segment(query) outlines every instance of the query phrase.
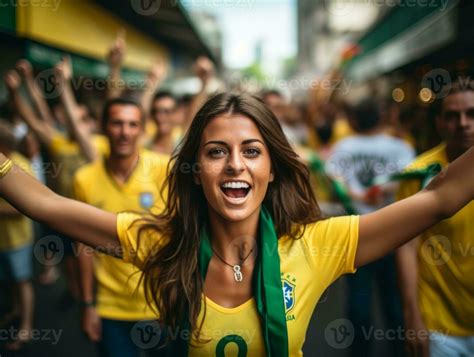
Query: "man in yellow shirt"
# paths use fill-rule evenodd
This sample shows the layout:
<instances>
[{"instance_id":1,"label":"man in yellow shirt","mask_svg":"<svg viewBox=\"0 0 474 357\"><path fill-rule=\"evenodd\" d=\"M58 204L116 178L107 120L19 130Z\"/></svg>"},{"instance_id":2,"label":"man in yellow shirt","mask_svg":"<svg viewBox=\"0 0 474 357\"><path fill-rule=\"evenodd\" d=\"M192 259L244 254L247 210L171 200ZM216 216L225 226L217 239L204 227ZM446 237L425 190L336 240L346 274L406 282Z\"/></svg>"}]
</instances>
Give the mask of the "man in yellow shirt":
<instances>
[{"instance_id":1,"label":"man in yellow shirt","mask_svg":"<svg viewBox=\"0 0 474 357\"><path fill-rule=\"evenodd\" d=\"M33 326L34 292L32 283L33 271L32 265L33 231L32 222L5 201L0 198L0 238L0 275L13 285L10 290L13 294L12 309L1 321L2 325L8 324L18 315L20 319L18 338L7 345L7 349L16 350L21 349L22 345L28 342L31 338L31 333ZM33 175L29 161L17 152L13 151L15 140L12 130L7 124L0 122L0 152L4 154L29 174Z\"/></svg>"},{"instance_id":2,"label":"man in yellow shirt","mask_svg":"<svg viewBox=\"0 0 474 357\"><path fill-rule=\"evenodd\" d=\"M105 105L103 120L103 129L109 141L111 152L107 158L98 160L81 168L76 174L74 180L74 195L76 199L114 213L122 211L149 211L153 208L158 209L163 202L161 194L166 176L168 157L139 149L139 140L144 128L141 108L129 99L112 99ZM156 314L147 307L143 287L139 282L140 274L133 265L100 253L95 254L84 245L78 245L80 267L82 298L83 329L92 341L98 342L101 356L139 356L141 346L135 345L130 337L135 325L140 321L156 319ZM94 298L94 276L97 283L97 293Z\"/></svg>"},{"instance_id":3,"label":"man in yellow shirt","mask_svg":"<svg viewBox=\"0 0 474 357\"><path fill-rule=\"evenodd\" d=\"M474 203L471 202L454 216L439 223L399 249L397 253L397 261L400 278L408 345L414 354L422 356L469 356L474 350L474 261L471 253L474 230ZM435 163L445 167L474 145L474 86L455 83L446 97L439 100L440 107L437 112L436 123L438 132L443 139L443 143L421 155L409 166L408 170L424 169ZM419 180L409 180L401 185L398 198L402 199L412 195L428 184Z\"/></svg>"}]
</instances>

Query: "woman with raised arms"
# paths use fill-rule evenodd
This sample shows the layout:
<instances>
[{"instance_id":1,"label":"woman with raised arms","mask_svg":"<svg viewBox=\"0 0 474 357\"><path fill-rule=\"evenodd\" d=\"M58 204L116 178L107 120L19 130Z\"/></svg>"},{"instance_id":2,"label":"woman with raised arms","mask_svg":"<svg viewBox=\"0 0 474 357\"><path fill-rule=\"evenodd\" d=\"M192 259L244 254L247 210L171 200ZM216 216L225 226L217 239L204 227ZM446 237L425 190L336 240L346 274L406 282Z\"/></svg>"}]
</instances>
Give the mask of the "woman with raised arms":
<instances>
[{"instance_id":1,"label":"woman with raised arms","mask_svg":"<svg viewBox=\"0 0 474 357\"><path fill-rule=\"evenodd\" d=\"M28 175L10 164L4 156L0 156L0 195L27 216L47 224L84 243L107 251L135 264L143 270L149 303L156 308L160 319L169 328L179 355L202 356L223 356L232 351L240 356L300 356L309 321L316 303L326 288L340 276L383 256L439 221L452 215L474 198L474 149L469 150L432 181L428 187L414 196L367 215L323 219L309 183L308 172L288 143L274 115L255 97L223 93L211 98L197 114L186 136L172 160L169 172L167 206L163 213L157 216L141 216L134 213L112 214L57 195Z\"/></svg>"}]
</instances>

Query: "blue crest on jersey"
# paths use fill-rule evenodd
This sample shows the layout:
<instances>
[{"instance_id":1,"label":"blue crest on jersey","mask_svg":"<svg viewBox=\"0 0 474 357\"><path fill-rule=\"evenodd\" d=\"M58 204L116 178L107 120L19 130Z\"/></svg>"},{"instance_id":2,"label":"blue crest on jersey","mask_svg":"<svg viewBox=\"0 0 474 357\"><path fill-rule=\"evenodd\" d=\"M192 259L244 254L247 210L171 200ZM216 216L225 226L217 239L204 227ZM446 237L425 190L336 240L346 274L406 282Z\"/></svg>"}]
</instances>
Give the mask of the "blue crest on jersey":
<instances>
[{"instance_id":1,"label":"blue crest on jersey","mask_svg":"<svg viewBox=\"0 0 474 357\"><path fill-rule=\"evenodd\" d=\"M154 202L154 198L152 193L148 192L144 192L140 193L140 206L144 209L149 209L153 206Z\"/></svg>"},{"instance_id":2,"label":"blue crest on jersey","mask_svg":"<svg viewBox=\"0 0 474 357\"><path fill-rule=\"evenodd\" d=\"M282 280L282 286L284 299L285 307L285 313L287 313L294 307L295 303L295 284L293 284L287 280L285 279L286 280Z\"/></svg>"}]
</instances>

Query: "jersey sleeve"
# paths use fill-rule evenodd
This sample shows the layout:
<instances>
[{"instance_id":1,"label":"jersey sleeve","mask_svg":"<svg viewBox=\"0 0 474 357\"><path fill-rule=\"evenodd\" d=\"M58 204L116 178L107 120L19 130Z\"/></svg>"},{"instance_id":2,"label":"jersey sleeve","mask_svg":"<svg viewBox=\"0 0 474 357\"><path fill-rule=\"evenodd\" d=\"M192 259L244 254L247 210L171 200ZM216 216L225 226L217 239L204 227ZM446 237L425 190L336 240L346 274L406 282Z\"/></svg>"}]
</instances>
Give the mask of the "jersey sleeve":
<instances>
[{"instance_id":1,"label":"jersey sleeve","mask_svg":"<svg viewBox=\"0 0 474 357\"><path fill-rule=\"evenodd\" d=\"M156 252L164 243L157 231L150 228L142 229L143 225L143 216L135 213L124 212L117 215L117 233L122 249L122 259L126 262L133 264L142 270L148 257Z\"/></svg>"},{"instance_id":2,"label":"jersey sleeve","mask_svg":"<svg viewBox=\"0 0 474 357\"><path fill-rule=\"evenodd\" d=\"M331 283L344 274L349 273L354 273L356 270L354 265L358 242L359 234L359 216L343 216L322 220L307 226L303 237L306 241L315 271L319 274L324 273Z\"/></svg>"}]
</instances>

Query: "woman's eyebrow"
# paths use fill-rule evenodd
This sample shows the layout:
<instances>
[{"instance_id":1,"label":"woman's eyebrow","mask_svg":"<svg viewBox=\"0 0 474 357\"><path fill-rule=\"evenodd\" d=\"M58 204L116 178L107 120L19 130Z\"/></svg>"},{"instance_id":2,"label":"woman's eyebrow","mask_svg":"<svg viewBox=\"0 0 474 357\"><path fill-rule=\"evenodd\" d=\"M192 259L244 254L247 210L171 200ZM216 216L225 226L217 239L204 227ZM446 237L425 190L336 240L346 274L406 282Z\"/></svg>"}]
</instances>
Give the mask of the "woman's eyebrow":
<instances>
[{"instance_id":1,"label":"woman's eyebrow","mask_svg":"<svg viewBox=\"0 0 474 357\"><path fill-rule=\"evenodd\" d=\"M249 144L255 142L260 142L263 146L264 144L260 139L254 138L252 139L248 139L243 141L242 144L244 145Z\"/></svg>"},{"instance_id":2,"label":"woman's eyebrow","mask_svg":"<svg viewBox=\"0 0 474 357\"><path fill-rule=\"evenodd\" d=\"M204 146L211 144L216 144L226 146L228 147L230 145L224 141L212 140L205 143ZM262 145L264 144L261 140L256 138L251 138L253 139L247 139L243 141L242 140L242 145L251 144L249 143L258 142L262 144Z\"/></svg>"},{"instance_id":3,"label":"woman's eyebrow","mask_svg":"<svg viewBox=\"0 0 474 357\"><path fill-rule=\"evenodd\" d=\"M212 140L207 142L203 145L205 146L211 144L215 144L227 146L229 145L226 143L227 142L221 141Z\"/></svg>"}]
</instances>

